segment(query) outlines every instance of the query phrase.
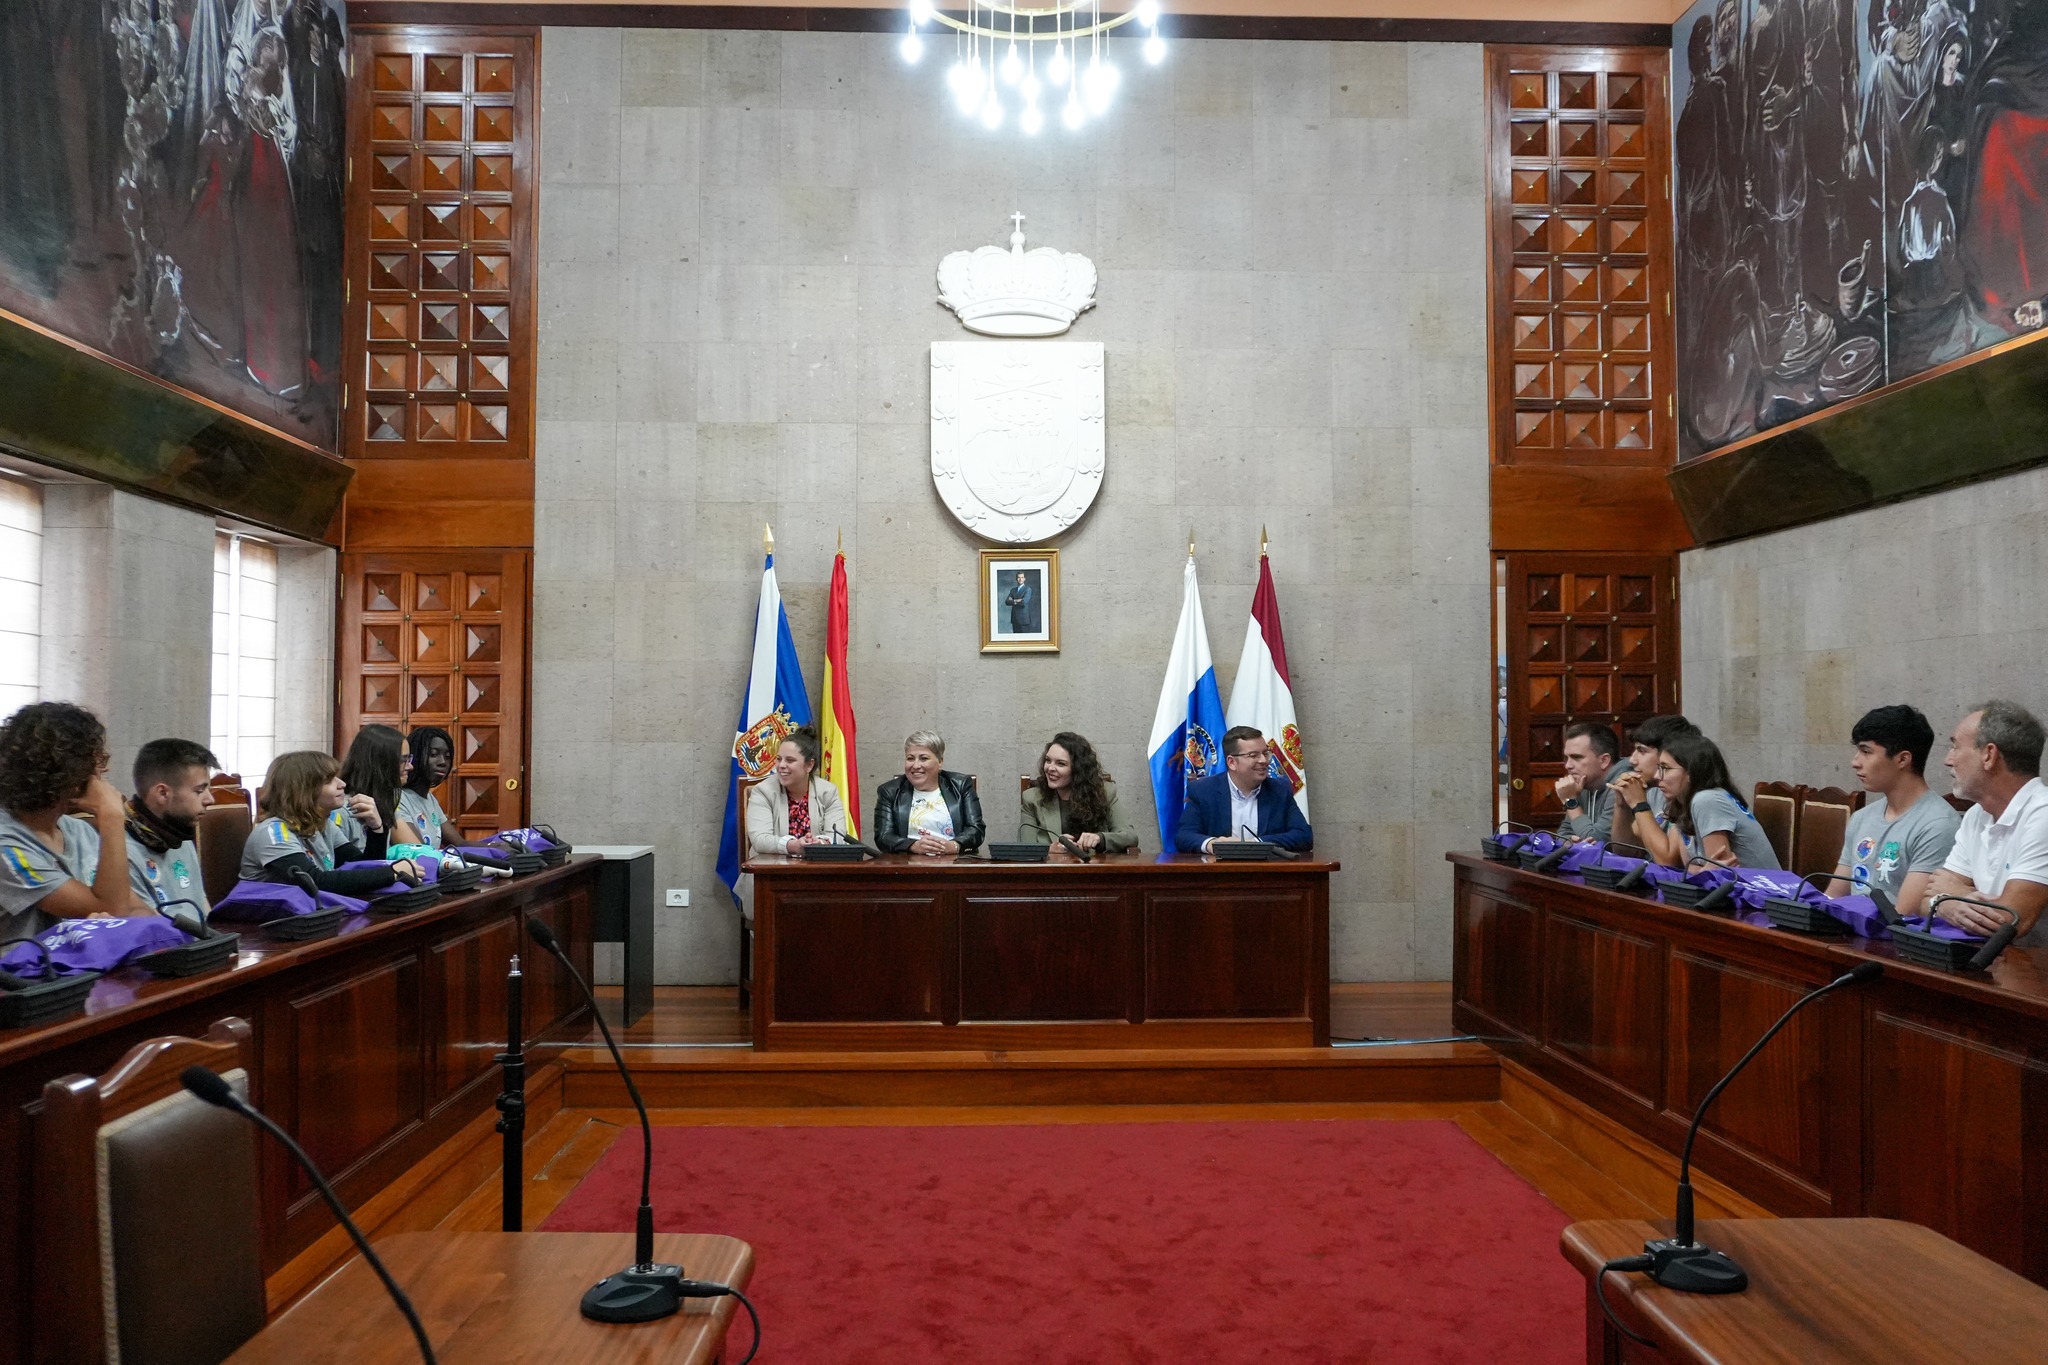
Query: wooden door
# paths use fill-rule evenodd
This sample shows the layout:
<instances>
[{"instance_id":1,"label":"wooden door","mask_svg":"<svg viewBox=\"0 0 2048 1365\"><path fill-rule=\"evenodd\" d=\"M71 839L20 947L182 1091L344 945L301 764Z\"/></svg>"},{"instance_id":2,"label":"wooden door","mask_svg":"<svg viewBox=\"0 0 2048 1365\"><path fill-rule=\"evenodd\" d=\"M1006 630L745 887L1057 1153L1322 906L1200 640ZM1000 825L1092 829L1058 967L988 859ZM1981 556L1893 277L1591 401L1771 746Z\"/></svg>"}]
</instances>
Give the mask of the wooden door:
<instances>
[{"instance_id":1,"label":"wooden door","mask_svg":"<svg viewBox=\"0 0 2048 1365\"><path fill-rule=\"evenodd\" d=\"M452 822L465 837L521 826L528 822L525 783L529 551L487 550L344 553L341 560L342 604L337 639L340 684L336 734L343 747L363 723L385 723L407 730L419 724L446 728L455 742L455 769L438 795Z\"/></svg>"},{"instance_id":2,"label":"wooden door","mask_svg":"<svg viewBox=\"0 0 2048 1365\"><path fill-rule=\"evenodd\" d=\"M1576 721L1600 721L1615 727L1626 754L1630 728L1641 720L1680 708L1676 597L1676 556L1560 552L1505 555L1509 819L1552 827L1564 813L1553 789L1563 771L1564 731Z\"/></svg>"}]
</instances>

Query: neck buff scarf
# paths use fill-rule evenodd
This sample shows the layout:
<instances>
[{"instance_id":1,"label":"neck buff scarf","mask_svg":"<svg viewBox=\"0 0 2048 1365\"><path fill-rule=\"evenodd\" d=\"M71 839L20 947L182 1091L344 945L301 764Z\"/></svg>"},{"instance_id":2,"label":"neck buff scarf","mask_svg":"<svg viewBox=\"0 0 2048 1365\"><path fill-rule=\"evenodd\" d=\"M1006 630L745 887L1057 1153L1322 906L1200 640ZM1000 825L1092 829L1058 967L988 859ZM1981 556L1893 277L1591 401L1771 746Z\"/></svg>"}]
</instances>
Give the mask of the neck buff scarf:
<instances>
[{"instance_id":1,"label":"neck buff scarf","mask_svg":"<svg viewBox=\"0 0 2048 1365\"><path fill-rule=\"evenodd\" d=\"M154 853L162 854L195 838L196 824L166 815L159 816L151 812L136 798L131 798L127 804L126 832Z\"/></svg>"}]
</instances>

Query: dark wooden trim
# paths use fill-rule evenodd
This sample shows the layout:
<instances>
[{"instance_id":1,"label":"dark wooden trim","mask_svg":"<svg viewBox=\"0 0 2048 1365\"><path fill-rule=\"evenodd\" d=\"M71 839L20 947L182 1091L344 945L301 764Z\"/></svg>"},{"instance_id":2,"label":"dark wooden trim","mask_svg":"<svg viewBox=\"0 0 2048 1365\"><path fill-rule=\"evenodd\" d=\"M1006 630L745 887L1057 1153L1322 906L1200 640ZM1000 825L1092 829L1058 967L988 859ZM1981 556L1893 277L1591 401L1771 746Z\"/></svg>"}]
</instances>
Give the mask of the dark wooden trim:
<instances>
[{"instance_id":1,"label":"dark wooden trim","mask_svg":"<svg viewBox=\"0 0 2048 1365\"><path fill-rule=\"evenodd\" d=\"M2021 470L2048 460L2048 334L2036 333L1966 356L1920 375L1680 464L1668 475L1672 491L1698 542L1709 545L1754 536Z\"/></svg>"},{"instance_id":2,"label":"dark wooden trim","mask_svg":"<svg viewBox=\"0 0 2048 1365\"><path fill-rule=\"evenodd\" d=\"M7 312L0 311L0 446L36 462L150 496L310 540L325 540L352 473L341 459Z\"/></svg>"},{"instance_id":3,"label":"dark wooden trim","mask_svg":"<svg viewBox=\"0 0 2048 1365\"><path fill-rule=\"evenodd\" d=\"M463 3L453 0L351 0L347 8L352 32L359 26L434 26L472 31L482 27L580 26L870 33L898 31L905 22L901 8L784 7L735 5L675 5L636 3ZM1166 16L1162 31L1170 38L1295 41L1577 44L1670 48L1672 29L1667 25L1536 20L1466 20L1394 18L1341 18L1183 14Z\"/></svg>"}]
</instances>

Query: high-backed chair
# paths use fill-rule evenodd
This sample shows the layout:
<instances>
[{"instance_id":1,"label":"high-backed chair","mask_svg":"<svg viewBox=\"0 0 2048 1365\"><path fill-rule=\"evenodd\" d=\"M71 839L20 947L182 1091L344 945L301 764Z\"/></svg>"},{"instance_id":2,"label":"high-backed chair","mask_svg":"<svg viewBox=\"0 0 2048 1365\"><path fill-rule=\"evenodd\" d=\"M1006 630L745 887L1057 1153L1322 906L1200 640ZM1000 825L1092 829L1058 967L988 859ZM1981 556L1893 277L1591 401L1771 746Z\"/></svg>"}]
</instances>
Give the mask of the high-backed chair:
<instances>
[{"instance_id":1,"label":"high-backed chair","mask_svg":"<svg viewBox=\"0 0 2048 1365\"><path fill-rule=\"evenodd\" d=\"M248 1095L248 1023L230 1017L214 1023L205 1040L164 1036L136 1045L104 1076L67 1075L44 1086L43 1112L36 1121L35 1360L82 1365L217 1365L265 1325L267 1306L262 1266L255 1134L250 1123L184 1092L179 1075L195 1063L218 1071L241 1095Z\"/></svg>"},{"instance_id":2,"label":"high-backed chair","mask_svg":"<svg viewBox=\"0 0 2048 1365\"><path fill-rule=\"evenodd\" d=\"M221 801L203 811L198 822L197 843L203 884L209 903L216 904L232 890L238 881L242 854L253 825L251 812L247 804L231 800Z\"/></svg>"},{"instance_id":3,"label":"high-backed chair","mask_svg":"<svg viewBox=\"0 0 2048 1365\"><path fill-rule=\"evenodd\" d=\"M1777 782L1758 782L1754 788L1751 810L1769 841L1782 867L1791 867L1796 842L1800 789L1795 785Z\"/></svg>"},{"instance_id":4,"label":"high-backed chair","mask_svg":"<svg viewBox=\"0 0 2048 1365\"><path fill-rule=\"evenodd\" d=\"M1787 867L1803 877L1828 872L1839 865L1849 818L1863 804L1864 792L1851 793L1835 787L1802 787L1793 856Z\"/></svg>"},{"instance_id":5,"label":"high-backed chair","mask_svg":"<svg viewBox=\"0 0 2048 1365\"><path fill-rule=\"evenodd\" d=\"M245 786L239 774L221 772L215 774L209 784L216 804L230 804L238 802L253 815L254 809L254 796Z\"/></svg>"}]
</instances>

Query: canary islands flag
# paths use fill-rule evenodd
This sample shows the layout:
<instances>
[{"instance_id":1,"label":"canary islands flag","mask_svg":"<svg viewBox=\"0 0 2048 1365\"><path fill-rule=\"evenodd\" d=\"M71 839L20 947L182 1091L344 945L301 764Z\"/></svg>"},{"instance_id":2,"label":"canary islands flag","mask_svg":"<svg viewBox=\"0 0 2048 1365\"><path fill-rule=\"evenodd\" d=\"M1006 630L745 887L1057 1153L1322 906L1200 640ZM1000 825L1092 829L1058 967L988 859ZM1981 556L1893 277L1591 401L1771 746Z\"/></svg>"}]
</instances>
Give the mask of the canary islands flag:
<instances>
[{"instance_id":1,"label":"canary islands flag","mask_svg":"<svg viewBox=\"0 0 2048 1365\"><path fill-rule=\"evenodd\" d=\"M737 884L741 874L740 833L744 818L739 805L741 781L758 781L770 776L780 743L798 726L810 724L812 718L802 674L780 593L774 566L771 533L768 539L755 628L751 667L731 753L729 784L717 864L718 875L738 901Z\"/></svg>"},{"instance_id":2,"label":"canary islands flag","mask_svg":"<svg viewBox=\"0 0 2048 1365\"><path fill-rule=\"evenodd\" d=\"M1170 851L1185 802L1187 784L1223 771L1220 744L1224 729L1224 710L1216 680L1198 592L1196 568L1192 550L1185 565L1183 605L1148 745L1149 759L1156 811L1163 847Z\"/></svg>"}]
</instances>

